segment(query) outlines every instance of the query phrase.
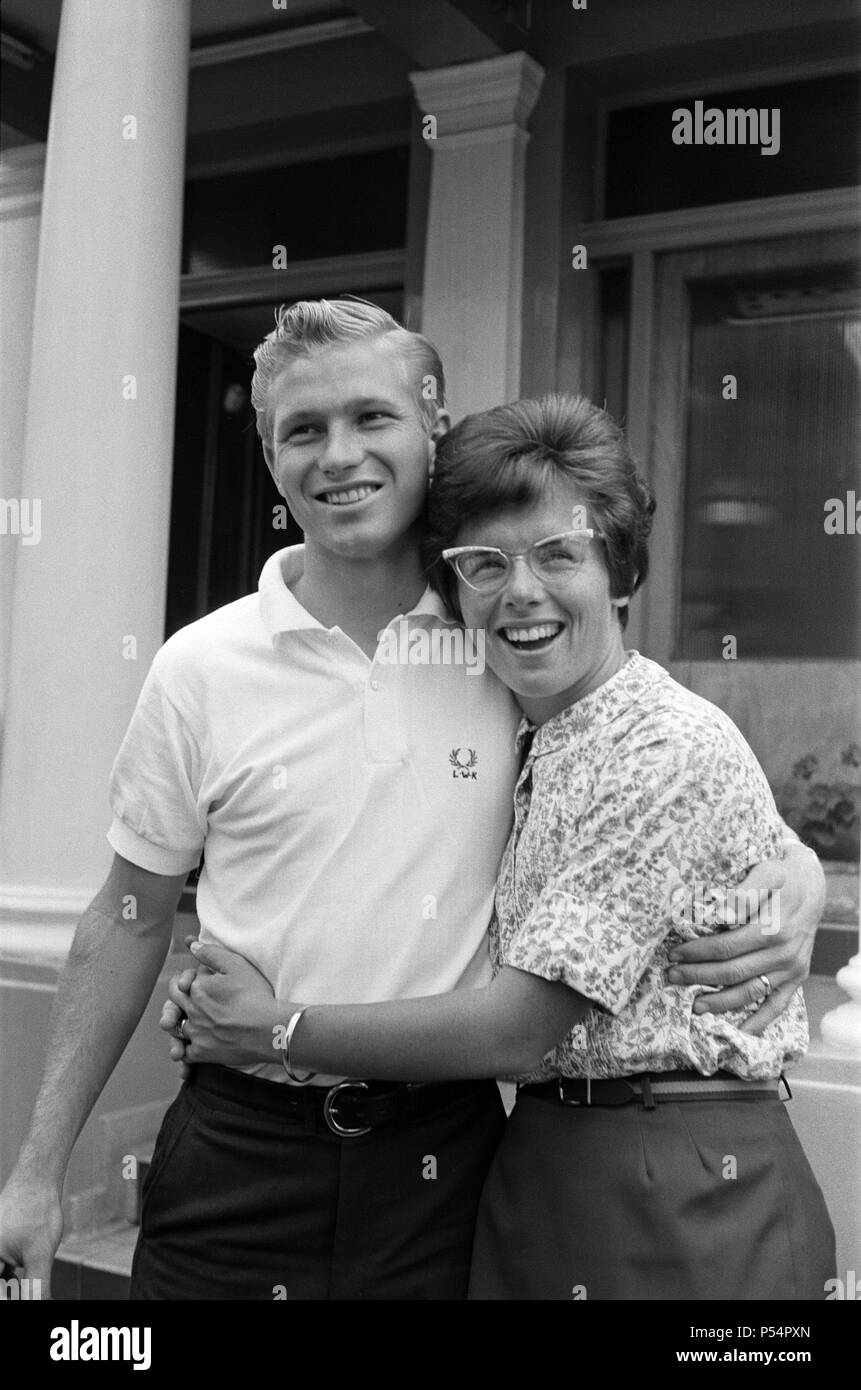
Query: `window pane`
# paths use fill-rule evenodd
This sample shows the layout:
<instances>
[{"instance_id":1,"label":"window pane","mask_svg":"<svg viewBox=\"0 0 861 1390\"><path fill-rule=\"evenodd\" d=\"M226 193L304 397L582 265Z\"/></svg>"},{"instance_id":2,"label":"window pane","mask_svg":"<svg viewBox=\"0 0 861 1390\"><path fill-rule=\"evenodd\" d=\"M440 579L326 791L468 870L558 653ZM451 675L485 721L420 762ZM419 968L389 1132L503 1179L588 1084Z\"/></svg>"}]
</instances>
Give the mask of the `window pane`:
<instances>
[{"instance_id":1,"label":"window pane","mask_svg":"<svg viewBox=\"0 0 861 1390\"><path fill-rule=\"evenodd\" d=\"M849 73L806 81L713 93L693 90L690 95L657 104L611 111L607 123L605 217L612 218L857 184L861 156L859 74ZM674 110L683 108L694 114L697 99L706 109L780 110L780 141L778 154L762 155L759 144L675 144L672 139ZM770 116L765 143L772 141Z\"/></svg>"},{"instance_id":2,"label":"window pane","mask_svg":"<svg viewBox=\"0 0 861 1390\"><path fill-rule=\"evenodd\" d=\"M616 420L623 422L626 415L630 313L630 267L626 266L605 268L600 271L601 338L600 375L595 394L597 402L603 405Z\"/></svg>"},{"instance_id":3,"label":"window pane","mask_svg":"<svg viewBox=\"0 0 861 1390\"><path fill-rule=\"evenodd\" d=\"M723 638L735 636L738 657L861 657L860 550L854 527L854 501L859 492L858 454L861 356L861 298L851 269L838 267L798 277L749 277L691 286L690 381L688 389L682 590L677 655L681 659L721 659ZM827 533L828 499L840 499L845 518L842 535ZM728 376L737 378L737 399L724 399L734 390Z\"/></svg>"},{"instance_id":4,"label":"window pane","mask_svg":"<svg viewBox=\"0 0 861 1390\"><path fill-rule=\"evenodd\" d=\"M288 261L397 248L405 245L408 161L407 148L394 148L271 169L250 171L191 181L186 184L182 272L213 272L257 265L272 255L271 247L284 244Z\"/></svg>"},{"instance_id":5,"label":"window pane","mask_svg":"<svg viewBox=\"0 0 861 1390\"><path fill-rule=\"evenodd\" d=\"M273 529L273 507L282 503L264 459L250 404L250 386L253 367L247 355L184 324L180 325L175 444L165 630L166 636L198 617L255 589L264 560L275 550L301 540L301 532L288 516L286 529Z\"/></svg>"}]
</instances>

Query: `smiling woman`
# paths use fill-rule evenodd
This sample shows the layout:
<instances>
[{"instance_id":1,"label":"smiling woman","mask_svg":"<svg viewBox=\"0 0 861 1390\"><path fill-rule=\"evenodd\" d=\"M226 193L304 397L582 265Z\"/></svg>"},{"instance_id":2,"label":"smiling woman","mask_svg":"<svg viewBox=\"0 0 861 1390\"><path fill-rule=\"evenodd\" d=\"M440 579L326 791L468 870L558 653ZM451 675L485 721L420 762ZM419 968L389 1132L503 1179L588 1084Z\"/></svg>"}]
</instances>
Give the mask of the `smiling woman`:
<instances>
[{"instance_id":1,"label":"smiling woman","mask_svg":"<svg viewBox=\"0 0 861 1390\"><path fill-rule=\"evenodd\" d=\"M558 535L575 509L583 506L583 490L563 476L547 482L544 499L528 510L508 505L487 516L470 516L459 535L467 544L455 558L461 578L459 604L466 625L485 629L488 657L497 673L515 693L526 715L541 721L594 690L618 670L624 659L619 611L627 605L627 598L612 598L610 576L601 552L602 541L591 531ZM478 572L473 566L481 553L501 555L506 564L482 562ZM473 561L464 572L464 559Z\"/></svg>"},{"instance_id":2,"label":"smiling woman","mask_svg":"<svg viewBox=\"0 0 861 1390\"><path fill-rule=\"evenodd\" d=\"M544 719L598 687L621 667L624 654L622 640L630 598L647 576L647 542L655 504L649 489L637 474L621 431L612 419L583 398L547 397L540 401L523 401L463 420L440 444L425 556L431 561L434 582L468 626L486 629L488 659L531 718Z\"/></svg>"},{"instance_id":3,"label":"smiling woman","mask_svg":"<svg viewBox=\"0 0 861 1390\"><path fill-rule=\"evenodd\" d=\"M439 561L443 551L463 536L461 529L464 516L474 519L542 500L549 481L576 480L561 530L596 528L602 539L613 598L629 598L645 581L648 571L648 539L656 503L647 486L637 473L623 433L610 416L583 398L548 396L539 400L525 400L463 419L440 447L440 472L436 479L424 554L436 585L456 612L459 592L451 574ZM628 616L619 603L619 619L624 628Z\"/></svg>"}]
</instances>

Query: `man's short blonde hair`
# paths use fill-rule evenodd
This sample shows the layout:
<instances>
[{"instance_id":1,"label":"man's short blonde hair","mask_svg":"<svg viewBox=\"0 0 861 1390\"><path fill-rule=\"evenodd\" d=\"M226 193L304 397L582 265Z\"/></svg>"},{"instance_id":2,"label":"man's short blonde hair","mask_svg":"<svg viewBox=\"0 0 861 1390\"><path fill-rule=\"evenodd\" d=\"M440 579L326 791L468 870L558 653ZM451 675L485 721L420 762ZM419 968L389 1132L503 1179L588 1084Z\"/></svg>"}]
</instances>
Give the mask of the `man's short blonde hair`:
<instances>
[{"instance_id":1,"label":"man's short blonde hair","mask_svg":"<svg viewBox=\"0 0 861 1390\"><path fill-rule=\"evenodd\" d=\"M445 384L442 363L436 348L423 336L404 328L389 313L370 302L353 297L329 300L301 301L277 310L275 328L254 351L255 366L250 397L256 413L258 432L265 445L273 445L273 427L269 397L272 384L290 362L335 346L383 337L400 351L408 378L411 367L418 407L429 432L445 402Z\"/></svg>"}]
</instances>

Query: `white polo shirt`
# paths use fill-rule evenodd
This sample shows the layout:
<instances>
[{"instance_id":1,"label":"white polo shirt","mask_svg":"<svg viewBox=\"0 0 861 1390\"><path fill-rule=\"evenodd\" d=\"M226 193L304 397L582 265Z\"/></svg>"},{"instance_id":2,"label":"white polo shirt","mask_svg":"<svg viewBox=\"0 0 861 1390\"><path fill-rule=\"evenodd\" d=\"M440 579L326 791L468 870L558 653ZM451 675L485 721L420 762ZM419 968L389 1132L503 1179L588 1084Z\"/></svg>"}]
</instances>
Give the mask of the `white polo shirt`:
<instances>
[{"instance_id":1,"label":"white polo shirt","mask_svg":"<svg viewBox=\"0 0 861 1390\"><path fill-rule=\"evenodd\" d=\"M154 659L112 771L109 796L115 817L107 838L117 854L150 871L171 876L192 869L206 855L196 897L203 938L242 953L268 978L279 996L308 1003L366 1002L424 995L486 984L491 976L486 935L499 863L510 827L518 761L514 742L519 713L508 690L490 673L433 660L442 645L411 634L457 628L431 589L412 611L389 624L398 636L382 640L373 661L338 627L326 629L297 602L290 589L303 570L303 546L273 554L262 571L258 592L225 606L172 635ZM278 1081L286 1080L280 1061L248 1069ZM425 656L425 664L411 664L409 650Z\"/></svg>"}]
</instances>

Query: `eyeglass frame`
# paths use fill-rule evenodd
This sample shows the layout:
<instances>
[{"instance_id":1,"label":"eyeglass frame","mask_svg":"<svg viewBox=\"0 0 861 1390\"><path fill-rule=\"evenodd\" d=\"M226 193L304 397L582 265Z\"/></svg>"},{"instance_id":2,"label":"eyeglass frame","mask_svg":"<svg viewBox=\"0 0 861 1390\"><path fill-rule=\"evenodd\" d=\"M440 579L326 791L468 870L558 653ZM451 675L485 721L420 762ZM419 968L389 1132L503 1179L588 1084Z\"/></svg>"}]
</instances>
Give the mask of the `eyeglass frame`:
<instances>
[{"instance_id":1,"label":"eyeglass frame","mask_svg":"<svg viewBox=\"0 0 861 1390\"><path fill-rule=\"evenodd\" d=\"M525 552L508 552L500 547L475 545L471 546L450 547L442 550L441 557L453 570L457 578L473 591L487 595L502 589L508 581L513 569L513 561L520 559L525 560L531 572L540 582L553 584L552 580L548 581L546 577L537 573L530 559L531 554L537 547L572 536L583 536L589 540L605 538L605 534L592 528L577 528L559 533L555 533L537 541ZM510 563L499 584L490 589L481 589L466 579L458 568L457 561L461 555L474 552L494 553L502 556ZM559 582L565 583L582 565L582 561Z\"/></svg>"}]
</instances>

